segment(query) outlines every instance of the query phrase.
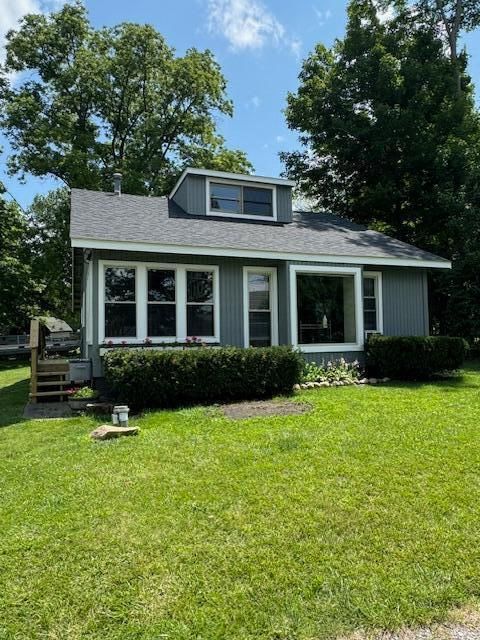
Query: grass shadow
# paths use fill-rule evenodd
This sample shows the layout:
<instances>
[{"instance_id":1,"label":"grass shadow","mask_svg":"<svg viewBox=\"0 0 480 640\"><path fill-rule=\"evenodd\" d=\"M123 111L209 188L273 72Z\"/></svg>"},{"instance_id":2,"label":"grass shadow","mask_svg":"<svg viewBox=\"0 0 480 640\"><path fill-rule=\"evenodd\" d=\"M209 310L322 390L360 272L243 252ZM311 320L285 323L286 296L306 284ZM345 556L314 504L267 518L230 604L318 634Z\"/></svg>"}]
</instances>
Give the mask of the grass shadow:
<instances>
[{"instance_id":1,"label":"grass shadow","mask_svg":"<svg viewBox=\"0 0 480 640\"><path fill-rule=\"evenodd\" d=\"M6 427L24 421L23 412L28 397L29 383L28 378L15 382L10 385L0 388L0 406L2 409L0 412L0 428Z\"/></svg>"}]
</instances>

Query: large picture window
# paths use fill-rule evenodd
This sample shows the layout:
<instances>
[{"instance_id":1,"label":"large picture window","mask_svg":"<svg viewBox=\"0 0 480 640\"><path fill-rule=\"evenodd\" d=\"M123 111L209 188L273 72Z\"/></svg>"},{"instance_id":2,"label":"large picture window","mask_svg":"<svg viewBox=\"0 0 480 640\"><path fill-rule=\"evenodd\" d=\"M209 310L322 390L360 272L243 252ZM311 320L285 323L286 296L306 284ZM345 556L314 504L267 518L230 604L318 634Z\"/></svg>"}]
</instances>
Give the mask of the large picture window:
<instances>
[{"instance_id":1,"label":"large picture window","mask_svg":"<svg viewBox=\"0 0 480 640\"><path fill-rule=\"evenodd\" d=\"M176 294L175 271L163 269L148 269L148 306L147 317L148 325L147 332L149 337L176 337Z\"/></svg>"},{"instance_id":2,"label":"large picture window","mask_svg":"<svg viewBox=\"0 0 480 640\"><path fill-rule=\"evenodd\" d=\"M215 335L214 318L214 275L212 271L187 271L187 336L193 336L210 337Z\"/></svg>"},{"instance_id":3,"label":"large picture window","mask_svg":"<svg viewBox=\"0 0 480 640\"><path fill-rule=\"evenodd\" d=\"M296 277L297 309L297 326L298 344L303 345L315 345L356 343L357 339L355 304L355 281L353 275L340 275L317 273L298 273Z\"/></svg>"},{"instance_id":4,"label":"large picture window","mask_svg":"<svg viewBox=\"0 0 480 640\"><path fill-rule=\"evenodd\" d=\"M211 214L221 214L240 215L250 217L269 218L273 218L274 214L273 197L274 192L272 188L267 188L218 182L209 182L209 205Z\"/></svg>"},{"instance_id":5,"label":"large picture window","mask_svg":"<svg viewBox=\"0 0 480 640\"><path fill-rule=\"evenodd\" d=\"M104 329L105 337L135 337L137 332L136 319L136 269L117 266L112 266L105 269L104 275L105 297L105 324Z\"/></svg>"}]
</instances>

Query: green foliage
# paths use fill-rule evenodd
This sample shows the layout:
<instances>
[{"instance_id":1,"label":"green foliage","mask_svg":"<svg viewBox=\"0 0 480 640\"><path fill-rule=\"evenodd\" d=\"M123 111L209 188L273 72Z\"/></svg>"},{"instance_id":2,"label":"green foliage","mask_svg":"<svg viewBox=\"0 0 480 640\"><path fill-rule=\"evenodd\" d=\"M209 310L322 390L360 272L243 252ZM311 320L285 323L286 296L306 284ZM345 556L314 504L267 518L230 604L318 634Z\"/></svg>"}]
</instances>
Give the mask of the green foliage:
<instances>
[{"instance_id":1,"label":"green foliage","mask_svg":"<svg viewBox=\"0 0 480 640\"><path fill-rule=\"evenodd\" d=\"M124 173L124 190L130 193L159 195L167 192L184 165L200 162L208 167L247 172L252 168L243 152L226 150L223 139L216 131L216 118L220 115L232 116L232 104L225 94L226 82L211 52L191 49L179 57L152 26L127 23L96 30L90 25L85 7L78 2L64 5L57 13L25 15L18 30L9 33L7 37L4 86L0 87L1 125L13 148L9 163L12 172L55 176L71 187L110 190L112 173L118 169ZM7 73L21 72L20 80L10 84Z\"/></svg>"},{"instance_id":2,"label":"green foliage","mask_svg":"<svg viewBox=\"0 0 480 640\"><path fill-rule=\"evenodd\" d=\"M301 382L318 382L353 381L359 378L359 365L358 361L348 362L343 358L338 359L340 360L324 362L320 366L314 362L305 362Z\"/></svg>"},{"instance_id":3,"label":"green foliage","mask_svg":"<svg viewBox=\"0 0 480 640\"><path fill-rule=\"evenodd\" d=\"M69 394L69 398L77 400L81 400L92 399L98 398L99 392L87 386L78 388L74 389L70 395Z\"/></svg>"},{"instance_id":4,"label":"green foliage","mask_svg":"<svg viewBox=\"0 0 480 640\"><path fill-rule=\"evenodd\" d=\"M30 317L39 312L39 297L44 288L42 284L37 278L32 265L32 233L27 219L16 203L6 201L0 196L0 332L24 332L28 327Z\"/></svg>"},{"instance_id":5,"label":"green foliage","mask_svg":"<svg viewBox=\"0 0 480 640\"><path fill-rule=\"evenodd\" d=\"M251 348L245 349L229 347L216 349L212 348L160 351L116 349L105 354L104 361L106 379L115 397L136 407L168 407L199 403L269 397L279 394L290 393L294 384L299 382L303 366L303 360L299 354L288 347Z\"/></svg>"},{"instance_id":6,"label":"green foliage","mask_svg":"<svg viewBox=\"0 0 480 640\"><path fill-rule=\"evenodd\" d=\"M380 336L371 336L367 343L366 352L367 371L371 374L404 380L417 379L427 379L436 374L458 370L464 362L468 346L463 338L439 336L431 337L390 337Z\"/></svg>"},{"instance_id":7,"label":"green foliage","mask_svg":"<svg viewBox=\"0 0 480 640\"><path fill-rule=\"evenodd\" d=\"M454 266L453 280L441 277L433 279L431 317L437 330L446 334L455 310L448 302L454 279L456 288L462 280L465 286L455 291L455 298L461 297L472 309L480 303L478 296L466 295L476 286L468 267L460 262L471 232L466 213L479 219L478 176L480 141L480 120L474 105L472 84L467 73L467 56L461 53L453 62L445 46L445 30L439 28L437 11L441 4L450 17L454 2L424 2L422 10L412 12L410 2L386 1L379 4L393 10L391 20L380 20L377 1L371 0L350 0L346 35L329 49L319 43L303 63L297 92L288 94L286 114L288 126L300 133L301 151L282 154L289 176L299 182L301 192L319 208L328 210L448 258L461 258ZM464 3L463 29L475 28L474 4L478 15L478 3ZM466 261L474 263L478 257L473 253Z\"/></svg>"}]
</instances>

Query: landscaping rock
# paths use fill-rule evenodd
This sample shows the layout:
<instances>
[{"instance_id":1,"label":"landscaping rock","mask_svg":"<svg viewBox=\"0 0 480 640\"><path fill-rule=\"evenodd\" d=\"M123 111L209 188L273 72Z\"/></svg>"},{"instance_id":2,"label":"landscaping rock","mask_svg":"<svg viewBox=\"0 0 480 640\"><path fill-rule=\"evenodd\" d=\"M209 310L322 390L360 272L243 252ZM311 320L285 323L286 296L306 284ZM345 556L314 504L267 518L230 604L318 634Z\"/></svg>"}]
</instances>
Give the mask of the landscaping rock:
<instances>
[{"instance_id":1,"label":"landscaping rock","mask_svg":"<svg viewBox=\"0 0 480 640\"><path fill-rule=\"evenodd\" d=\"M301 389L301 385L300 384L296 384L293 386L293 390L297 391Z\"/></svg>"},{"instance_id":2,"label":"landscaping rock","mask_svg":"<svg viewBox=\"0 0 480 640\"><path fill-rule=\"evenodd\" d=\"M126 436L137 435L139 431L139 427L120 427L109 425L102 425L92 431L90 435L92 439L101 440L106 440L122 436Z\"/></svg>"},{"instance_id":3,"label":"landscaping rock","mask_svg":"<svg viewBox=\"0 0 480 640\"><path fill-rule=\"evenodd\" d=\"M385 377L380 380L384 383L390 382L391 379L389 377Z\"/></svg>"},{"instance_id":4,"label":"landscaping rock","mask_svg":"<svg viewBox=\"0 0 480 640\"><path fill-rule=\"evenodd\" d=\"M376 378L370 378L368 382L370 383L368 384L373 384L373 385L378 383L378 379Z\"/></svg>"},{"instance_id":5,"label":"landscaping rock","mask_svg":"<svg viewBox=\"0 0 480 640\"><path fill-rule=\"evenodd\" d=\"M362 379L358 381L358 384L365 385L363 384L367 384L369 383L369 379L365 378L362 378Z\"/></svg>"},{"instance_id":6,"label":"landscaping rock","mask_svg":"<svg viewBox=\"0 0 480 640\"><path fill-rule=\"evenodd\" d=\"M322 381L324 382L320 382L319 385L321 387L329 387L330 385L331 384L327 381Z\"/></svg>"}]
</instances>

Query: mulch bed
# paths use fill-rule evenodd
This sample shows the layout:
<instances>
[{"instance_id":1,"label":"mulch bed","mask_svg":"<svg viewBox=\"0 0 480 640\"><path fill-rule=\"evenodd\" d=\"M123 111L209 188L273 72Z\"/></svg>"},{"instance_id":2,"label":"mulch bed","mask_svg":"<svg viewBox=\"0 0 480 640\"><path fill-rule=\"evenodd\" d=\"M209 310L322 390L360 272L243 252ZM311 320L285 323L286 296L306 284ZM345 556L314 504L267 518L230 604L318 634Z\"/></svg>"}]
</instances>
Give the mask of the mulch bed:
<instances>
[{"instance_id":1,"label":"mulch bed","mask_svg":"<svg viewBox=\"0 0 480 640\"><path fill-rule=\"evenodd\" d=\"M227 417L237 420L258 417L293 415L302 414L311 410L312 406L307 403L292 402L288 401L275 402L266 400L264 401L254 401L228 404L221 406L221 410Z\"/></svg>"}]
</instances>

